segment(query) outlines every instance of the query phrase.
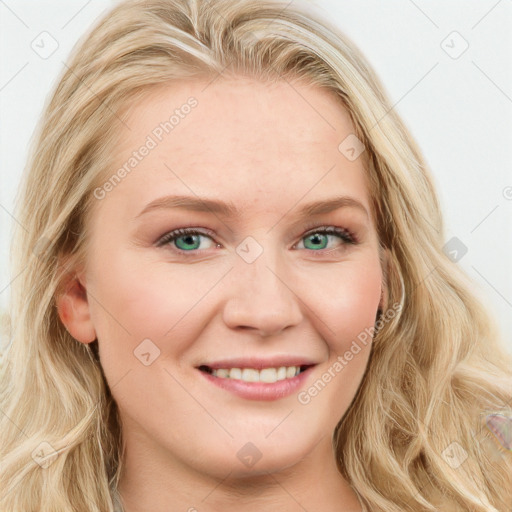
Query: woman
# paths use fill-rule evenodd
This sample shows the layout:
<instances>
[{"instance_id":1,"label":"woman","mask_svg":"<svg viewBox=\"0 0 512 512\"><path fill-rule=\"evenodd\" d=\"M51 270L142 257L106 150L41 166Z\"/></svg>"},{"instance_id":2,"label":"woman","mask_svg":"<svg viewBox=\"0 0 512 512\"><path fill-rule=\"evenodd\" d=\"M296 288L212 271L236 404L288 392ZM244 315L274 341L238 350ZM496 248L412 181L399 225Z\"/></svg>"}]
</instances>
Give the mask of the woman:
<instances>
[{"instance_id":1,"label":"woman","mask_svg":"<svg viewBox=\"0 0 512 512\"><path fill-rule=\"evenodd\" d=\"M343 35L305 7L273 1L128 0L119 4L79 43L47 107L23 182L17 215L20 225L13 246L14 273L12 314L13 340L2 385L1 504L5 511L271 510L418 511L450 510L505 511L512 506L511 456L499 443L512 401L511 361L486 310L473 296L464 274L443 253L443 224L432 180L417 146L390 105L369 65Z\"/></svg>"}]
</instances>

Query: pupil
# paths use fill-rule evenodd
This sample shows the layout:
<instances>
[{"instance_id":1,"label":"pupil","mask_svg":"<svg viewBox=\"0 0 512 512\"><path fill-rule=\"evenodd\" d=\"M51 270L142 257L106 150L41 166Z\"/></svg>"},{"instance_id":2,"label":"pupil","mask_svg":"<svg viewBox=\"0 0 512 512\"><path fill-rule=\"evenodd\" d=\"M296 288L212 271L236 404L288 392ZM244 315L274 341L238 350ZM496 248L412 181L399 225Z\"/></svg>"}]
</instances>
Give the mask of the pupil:
<instances>
[{"instance_id":1,"label":"pupil","mask_svg":"<svg viewBox=\"0 0 512 512\"><path fill-rule=\"evenodd\" d=\"M186 235L182 236L177 239L178 245L178 246L183 245L187 246L188 245L193 245L198 242L196 241L197 235ZM185 247L185 249L187 248L191 248L189 247Z\"/></svg>"},{"instance_id":2,"label":"pupil","mask_svg":"<svg viewBox=\"0 0 512 512\"><path fill-rule=\"evenodd\" d=\"M325 238L325 235L314 234L309 236L309 241L315 246L314 248L321 246L323 241L321 237Z\"/></svg>"}]
</instances>

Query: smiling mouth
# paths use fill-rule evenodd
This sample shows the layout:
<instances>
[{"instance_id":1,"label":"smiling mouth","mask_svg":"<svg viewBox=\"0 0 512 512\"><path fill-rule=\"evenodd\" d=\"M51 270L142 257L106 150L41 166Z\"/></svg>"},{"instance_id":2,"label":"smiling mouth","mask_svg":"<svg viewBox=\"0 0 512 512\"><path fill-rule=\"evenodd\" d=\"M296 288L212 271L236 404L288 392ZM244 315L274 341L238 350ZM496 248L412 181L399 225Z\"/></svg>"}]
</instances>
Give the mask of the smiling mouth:
<instances>
[{"instance_id":1,"label":"smiling mouth","mask_svg":"<svg viewBox=\"0 0 512 512\"><path fill-rule=\"evenodd\" d=\"M253 368L225 368L213 369L205 365L200 365L198 369L214 377L222 379L238 380L246 382L259 382L271 384L280 381L294 378L298 375L314 365L289 366L273 367L259 369Z\"/></svg>"}]
</instances>

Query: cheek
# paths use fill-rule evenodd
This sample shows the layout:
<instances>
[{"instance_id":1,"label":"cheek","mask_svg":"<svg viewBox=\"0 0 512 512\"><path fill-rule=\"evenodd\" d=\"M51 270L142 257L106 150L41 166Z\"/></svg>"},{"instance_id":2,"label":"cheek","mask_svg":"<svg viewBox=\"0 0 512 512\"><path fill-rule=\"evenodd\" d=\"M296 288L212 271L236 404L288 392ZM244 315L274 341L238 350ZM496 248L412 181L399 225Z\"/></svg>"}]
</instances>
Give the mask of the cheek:
<instances>
[{"instance_id":1,"label":"cheek","mask_svg":"<svg viewBox=\"0 0 512 512\"><path fill-rule=\"evenodd\" d=\"M199 333L216 306L211 301L220 288L216 286L229 269L231 263L221 264L179 264L162 261L147 261L140 253L133 251L118 251L108 257L111 265L104 265L105 258L99 258L94 273L98 286L93 288L93 296L98 298L98 302L93 300L91 306L93 319L100 344L103 365L130 367L137 363L133 351L146 339L150 340L161 350L163 358L167 355L179 356ZM305 321L318 331L331 353L343 354L364 329L373 326L381 292L381 278L380 265L377 256L367 255L335 264L318 264L289 276L296 299L305 304ZM170 336L174 339L172 344L160 342Z\"/></svg>"},{"instance_id":2,"label":"cheek","mask_svg":"<svg viewBox=\"0 0 512 512\"><path fill-rule=\"evenodd\" d=\"M148 261L136 252L127 251L116 255L109 261L116 262L110 266L101 265L95 268L95 281L98 285L93 288L93 296L98 298L97 302L93 300L91 306L96 331L100 339L108 342L103 344L103 358L106 365L110 359L124 359L124 365L133 363L133 352L143 340L150 339L164 355L171 350L175 355L184 349L188 340L193 339L195 330L199 324L197 320L198 305L225 272L224 268L199 268L193 265L177 265L162 261ZM173 344L161 342L170 336L173 336Z\"/></svg>"},{"instance_id":3,"label":"cheek","mask_svg":"<svg viewBox=\"0 0 512 512\"><path fill-rule=\"evenodd\" d=\"M309 318L316 318L315 328L321 335L327 347L329 354L314 380L298 397L299 403L314 407L316 411L326 411L325 422L333 429L346 412L357 392L366 369L371 349L371 344L376 315L381 296L382 277L379 259L368 258L363 261L344 262L338 272L332 272L330 279L316 280L315 294L310 294L310 301L307 305L316 313Z\"/></svg>"},{"instance_id":4,"label":"cheek","mask_svg":"<svg viewBox=\"0 0 512 512\"><path fill-rule=\"evenodd\" d=\"M317 327L327 342L330 349L339 353L344 352L357 337L367 329L374 326L377 311L381 297L382 283L382 274L378 257L370 257L359 260L343 262L338 269L332 267L329 275L317 276L313 283L309 283L309 301L308 305L316 314L318 321Z\"/></svg>"}]
</instances>

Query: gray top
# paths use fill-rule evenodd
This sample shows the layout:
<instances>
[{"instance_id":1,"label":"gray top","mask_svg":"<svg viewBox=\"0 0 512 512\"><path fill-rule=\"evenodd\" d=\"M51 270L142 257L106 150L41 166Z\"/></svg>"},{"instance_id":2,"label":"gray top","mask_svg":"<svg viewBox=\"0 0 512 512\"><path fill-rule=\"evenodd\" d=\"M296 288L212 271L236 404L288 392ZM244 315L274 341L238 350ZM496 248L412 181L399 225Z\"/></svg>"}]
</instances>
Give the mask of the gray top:
<instances>
[{"instance_id":1,"label":"gray top","mask_svg":"<svg viewBox=\"0 0 512 512\"><path fill-rule=\"evenodd\" d=\"M112 489L111 492L114 508L114 512L124 512L124 510L121 503L119 493L118 495L117 489Z\"/></svg>"},{"instance_id":2,"label":"gray top","mask_svg":"<svg viewBox=\"0 0 512 512\"><path fill-rule=\"evenodd\" d=\"M114 512L124 512L124 510L121 503L119 494L116 489L112 489L111 492L112 497L114 506ZM367 512L367 509L360 499L359 495L357 495L357 497L360 503L362 508L362 512Z\"/></svg>"}]
</instances>

